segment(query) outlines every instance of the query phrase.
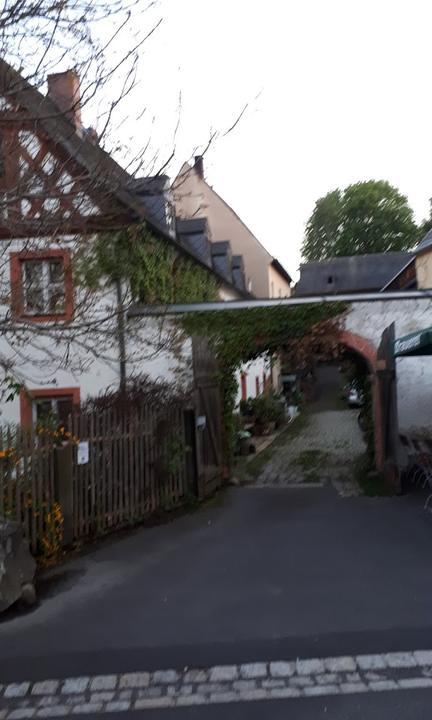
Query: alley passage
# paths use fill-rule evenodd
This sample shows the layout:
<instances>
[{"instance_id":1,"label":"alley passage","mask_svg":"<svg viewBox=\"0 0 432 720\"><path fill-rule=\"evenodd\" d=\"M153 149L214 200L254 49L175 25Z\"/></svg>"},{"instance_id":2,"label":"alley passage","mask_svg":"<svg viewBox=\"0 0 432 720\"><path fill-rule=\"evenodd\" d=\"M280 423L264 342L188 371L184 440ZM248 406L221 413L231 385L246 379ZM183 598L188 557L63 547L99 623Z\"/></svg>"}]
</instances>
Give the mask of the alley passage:
<instances>
[{"instance_id":1,"label":"alley passage","mask_svg":"<svg viewBox=\"0 0 432 720\"><path fill-rule=\"evenodd\" d=\"M365 442L357 421L359 409L349 409L341 397L340 390L340 376L336 366L324 366L319 369L316 399L296 421L283 437L283 442L278 442L270 458L256 474L252 484L259 487L281 487L301 484L332 483L342 496L358 495L360 491L355 478L355 468L365 452Z\"/></svg>"}]
</instances>

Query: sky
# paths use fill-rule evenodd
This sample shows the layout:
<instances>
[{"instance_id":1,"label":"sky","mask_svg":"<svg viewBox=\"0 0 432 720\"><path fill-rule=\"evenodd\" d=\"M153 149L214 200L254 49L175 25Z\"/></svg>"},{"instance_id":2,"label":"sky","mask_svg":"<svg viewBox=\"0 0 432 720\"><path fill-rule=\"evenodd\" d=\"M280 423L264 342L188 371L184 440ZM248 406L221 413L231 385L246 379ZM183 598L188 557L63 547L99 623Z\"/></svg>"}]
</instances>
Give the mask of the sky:
<instances>
[{"instance_id":1,"label":"sky","mask_svg":"<svg viewBox=\"0 0 432 720\"><path fill-rule=\"evenodd\" d=\"M268 250L282 262L291 274L296 275L305 225L316 200L335 188L362 180L387 179L407 195L418 221L427 215L432 189L431 139L432 131L431 56L432 0L186 0L159 0L150 18L163 17L161 25L145 45L139 67L137 91L146 104L146 120L133 120L133 95L128 101L129 123L127 130L134 138L146 138L151 129L151 145L159 150L161 159L169 156L175 144L175 155L168 169L173 176L183 162L205 147L212 129L219 134L205 156L206 181L232 206ZM225 134L246 104L246 111L232 132Z\"/></svg>"}]
</instances>

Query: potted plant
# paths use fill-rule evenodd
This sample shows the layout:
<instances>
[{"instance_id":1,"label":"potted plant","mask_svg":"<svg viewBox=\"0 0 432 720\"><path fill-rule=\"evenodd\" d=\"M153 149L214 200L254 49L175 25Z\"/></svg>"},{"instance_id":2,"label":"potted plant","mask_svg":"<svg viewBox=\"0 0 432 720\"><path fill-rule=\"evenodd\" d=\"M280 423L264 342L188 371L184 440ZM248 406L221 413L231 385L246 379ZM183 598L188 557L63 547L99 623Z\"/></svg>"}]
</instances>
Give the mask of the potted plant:
<instances>
[{"instance_id":1,"label":"potted plant","mask_svg":"<svg viewBox=\"0 0 432 720\"><path fill-rule=\"evenodd\" d=\"M260 435L270 434L271 430L272 416L273 418L271 403L267 395L262 395L255 398L253 402L255 421L254 430L255 434Z\"/></svg>"}]
</instances>

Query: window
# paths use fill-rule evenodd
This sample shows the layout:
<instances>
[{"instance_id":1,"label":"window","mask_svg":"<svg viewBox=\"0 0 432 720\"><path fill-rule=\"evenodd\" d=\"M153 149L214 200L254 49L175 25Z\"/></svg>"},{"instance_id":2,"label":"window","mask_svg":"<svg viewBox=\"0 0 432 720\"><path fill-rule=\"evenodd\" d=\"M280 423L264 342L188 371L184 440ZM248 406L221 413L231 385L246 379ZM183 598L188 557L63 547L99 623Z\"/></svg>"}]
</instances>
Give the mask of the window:
<instances>
[{"instance_id":1,"label":"window","mask_svg":"<svg viewBox=\"0 0 432 720\"><path fill-rule=\"evenodd\" d=\"M68 418L73 410L73 395L67 395L62 397L44 398L34 399L32 410L33 410L32 417L34 424L43 424L49 419L55 419L56 424L60 426L66 424Z\"/></svg>"},{"instance_id":2,"label":"window","mask_svg":"<svg viewBox=\"0 0 432 720\"><path fill-rule=\"evenodd\" d=\"M26 427L38 424L50 424L53 422L60 427L65 425L69 416L80 404L80 388L53 388L51 389L39 389L28 391L22 390L20 398L21 412L21 424Z\"/></svg>"},{"instance_id":3,"label":"window","mask_svg":"<svg viewBox=\"0 0 432 720\"><path fill-rule=\"evenodd\" d=\"M64 265L62 257L43 260L22 260L23 291L23 310L25 314L33 314L37 315L52 314L63 314L65 310L65 290Z\"/></svg>"},{"instance_id":4,"label":"window","mask_svg":"<svg viewBox=\"0 0 432 720\"><path fill-rule=\"evenodd\" d=\"M73 298L70 256L68 252L58 250L54 250L45 254L36 252L11 254L12 301L15 316L25 316L41 320L62 320L71 319L73 312Z\"/></svg>"}]
</instances>

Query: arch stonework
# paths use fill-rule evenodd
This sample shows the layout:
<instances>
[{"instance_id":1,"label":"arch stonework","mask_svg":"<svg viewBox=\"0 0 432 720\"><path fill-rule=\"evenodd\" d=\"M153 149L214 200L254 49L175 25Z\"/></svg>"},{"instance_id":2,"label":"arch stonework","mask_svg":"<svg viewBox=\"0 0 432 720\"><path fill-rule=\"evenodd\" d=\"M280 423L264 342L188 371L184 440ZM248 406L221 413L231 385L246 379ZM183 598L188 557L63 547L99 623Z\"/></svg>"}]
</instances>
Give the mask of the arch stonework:
<instances>
[{"instance_id":1,"label":"arch stonework","mask_svg":"<svg viewBox=\"0 0 432 720\"><path fill-rule=\"evenodd\" d=\"M340 342L348 348L356 352L365 359L371 373L374 429L375 459L377 470L383 471L385 455L384 452L384 443L382 423L382 408L380 398L379 384L377 372L377 349L369 340L357 334L344 329L340 335Z\"/></svg>"}]
</instances>

